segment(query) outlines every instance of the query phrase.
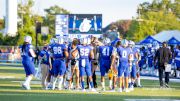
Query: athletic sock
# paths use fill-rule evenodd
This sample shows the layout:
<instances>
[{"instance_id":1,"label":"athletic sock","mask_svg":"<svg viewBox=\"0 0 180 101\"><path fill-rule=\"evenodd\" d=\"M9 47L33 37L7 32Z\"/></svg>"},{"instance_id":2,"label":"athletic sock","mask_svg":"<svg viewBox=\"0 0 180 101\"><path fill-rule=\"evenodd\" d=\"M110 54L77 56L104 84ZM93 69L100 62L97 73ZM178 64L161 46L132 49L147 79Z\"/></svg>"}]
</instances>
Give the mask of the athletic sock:
<instances>
[{"instance_id":1,"label":"athletic sock","mask_svg":"<svg viewBox=\"0 0 180 101\"><path fill-rule=\"evenodd\" d=\"M105 88L105 82L101 82L102 88Z\"/></svg>"},{"instance_id":2,"label":"athletic sock","mask_svg":"<svg viewBox=\"0 0 180 101\"><path fill-rule=\"evenodd\" d=\"M141 85L140 80L140 76L139 78L138 76L137 81L138 86L140 86Z\"/></svg>"},{"instance_id":3,"label":"athletic sock","mask_svg":"<svg viewBox=\"0 0 180 101\"><path fill-rule=\"evenodd\" d=\"M112 80L109 80L109 87L112 88Z\"/></svg>"},{"instance_id":4,"label":"athletic sock","mask_svg":"<svg viewBox=\"0 0 180 101\"><path fill-rule=\"evenodd\" d=\"M84 89L84 81L81 81L82 89Z\"/></svg>"},{"instance_id":5,"label":"athletic sock","mask_svg":"<svg viewBox=\"0 0 180 101\"><path fill-rule=\"evenodd\" d=\"M57 77L54 77L53 80L53 85L52 89L54 90L56 85L57 79Z\"/></svg>"},{"instance_id":6,"label":"athletic sock","mask_svg":"<svg viewBox=\"0 0 180 101\"><path fill-rule=\"evenodd\" d=\"M63 78L64 77L59 77L58 88L59 89L61 89L62 88Z\"/></svg>"},{"instance_id":7,"label":"athletic sock","mask_svg":"<svg viewBox=\"0 0 180 101\"><path fill-rule=\"evenodd\" d=\"M28 86L30 85L30 83L31 79L32 81L32 76L29 76L25 79L27 80L23 83Z\"/></svg>"},{"instance_id":8,"label":"athletic sock","mask_svg":"<svg viewBox=\"0 0 180 101\"><path fill-rule=\"evenodd\" d=\"M129 79L128 82L128 86L130 89L131 83L131 79Z\"/></svg>"},{"instance_id":9,"label":"athletic sock","mask_svg":"<svg viewBox=\"0 0 180 101\"><path fill-rule=\"evenodd\" d=\"M90 84L91 88L94 88L93 82L91 80Z\"/></svg>"}]
</instances>

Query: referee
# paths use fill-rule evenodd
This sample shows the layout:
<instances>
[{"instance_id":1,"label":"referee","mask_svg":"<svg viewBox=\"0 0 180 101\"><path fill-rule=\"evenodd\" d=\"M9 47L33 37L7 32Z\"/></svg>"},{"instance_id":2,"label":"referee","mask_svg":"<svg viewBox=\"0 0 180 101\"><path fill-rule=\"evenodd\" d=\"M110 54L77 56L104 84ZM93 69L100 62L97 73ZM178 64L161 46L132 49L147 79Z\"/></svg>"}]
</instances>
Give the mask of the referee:
<instances>
[{"instance_id":1,"label":"referee","mask_svg":"<svg viewBox=\"0 0 180 101\"><path fill-rule=\"evenodd\" d=\"M163 42L162 47L158 49L155 56L154 62L155 64L157 60L158 66L159 76L160 88L163 88L163 77L164 71L165 73L165 85L164 86L167 88L169 88L169 84L168 86L169 80L169 72L166 72L165 71L165 64L168 64L171 58L171 52L169 48L167 48L167 43L165 42Z\"/></svg>"}]
</instances>

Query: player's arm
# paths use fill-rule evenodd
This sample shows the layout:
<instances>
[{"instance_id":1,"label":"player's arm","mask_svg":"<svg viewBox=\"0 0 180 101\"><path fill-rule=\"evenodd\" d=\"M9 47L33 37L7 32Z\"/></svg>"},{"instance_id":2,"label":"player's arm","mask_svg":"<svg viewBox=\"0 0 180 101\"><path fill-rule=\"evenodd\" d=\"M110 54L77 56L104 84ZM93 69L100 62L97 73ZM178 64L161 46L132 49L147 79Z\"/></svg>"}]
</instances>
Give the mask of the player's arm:
<instances>
[{"instance_id":1,"label":"player's arm","mask_svg":"<svg viewBox=\"0 0 180 101\"><path fill-rule=\"evenodd\" d=\"M94 53L92 49L90 52L90 59L92 59L93 61L94 57Z\"/></svg>"},{"instance_id":2,"label":"player's arm","mask_svg":"<svg viewBox=\"0 0 180 101\"><path fill-rule=\"evenodd\" d=\"M69 56L69 54L66 48L64 51L65 58L68 58Z\"/></svg>"},{"instance_id":3,"label":"player's arm","mask_svg":"<svg viewBox=\"0 0 180 101\"><path fill-rule=\"evenodd\" d=\"M96 53L96 59L99 60L99 53L100 55L99 50L99 46L97 46Z\"/></svg>"},{"instance_id":4,"label":"player's arm","mask_svg":"<svg viewBox=\"0 0 180 101\"><path fill-rule=\"evenodd\" d=\"M71 53L73 59L75 59L78 53L78 50L77 49L75 50Z\"/></svg>"},{"instance_id":5,"label":"player's arm","mask_svg":"<svg viewBox=\"0 0 180 101\"><path fill-rule=\"evenodd\" d=\"M32 57L35 58L36 56L36 55L33 49L33 46L31 44L29 51Z\"/></svg>"},{"instance_id":6,"label":"player's arm","mask_svg":"<svg viewBox=\"0 0 180 101\"><path fill-rule=\"evenodd\" d=\"M52 59L50 55L49 57L49 67L51 71L52 67L52 64L51 59Z\"/></svg>"},{"instance_id":7,"label":"player's arm","mask_svg":"<svg viewBox=\"0 0 180 101\"><path fill-rule=\"evenodd\" d=\"M115 48L114 47L111 55L111 62L110 69L113 69L113 67L116 57L117 52Z\"/></svg>"}]
</instances>

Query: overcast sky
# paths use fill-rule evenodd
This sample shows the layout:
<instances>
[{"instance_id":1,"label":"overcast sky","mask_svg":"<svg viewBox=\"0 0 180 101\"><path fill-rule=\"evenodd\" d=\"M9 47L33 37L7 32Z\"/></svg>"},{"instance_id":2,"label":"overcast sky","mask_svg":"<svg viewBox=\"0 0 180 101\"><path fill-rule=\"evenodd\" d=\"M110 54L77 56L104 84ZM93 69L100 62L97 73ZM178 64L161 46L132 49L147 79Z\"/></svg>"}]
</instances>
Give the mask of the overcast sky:
<instances>
[{"instance_id":1,"label":"overcast sky","mask_svg":"<svg viewBox=\"0 0 180 101\"><path fill-rule=\"evenodd\" d=\"M50 6L57 5L66 9L72 13L83 14L103 14L103 27L104 27L112 22L119 20L126 19L132 19L132 17L136 17L137 16L136 12L138 4L148 1L148 2L152 2L152 0L34 0L35 2L34 9L33 7L33 12L36 13L43 15L45 14L44 11L45 8L49 8ZM0 18L2 18L5 14L5 1L7 0L0 0ZM21 0L17 0L19 1Z\"/></svg>"}]
</instances>

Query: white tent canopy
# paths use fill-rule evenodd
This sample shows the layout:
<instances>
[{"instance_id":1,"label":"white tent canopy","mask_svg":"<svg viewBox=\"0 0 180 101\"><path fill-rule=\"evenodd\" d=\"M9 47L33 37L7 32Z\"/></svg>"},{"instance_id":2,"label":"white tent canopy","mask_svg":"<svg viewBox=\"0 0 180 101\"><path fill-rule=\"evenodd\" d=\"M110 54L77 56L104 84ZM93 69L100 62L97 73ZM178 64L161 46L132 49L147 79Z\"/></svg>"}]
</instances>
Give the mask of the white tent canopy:
<instances>
[{"instance_id":1,"label":"white tent canopy","mask_svg":"<svg viewBox=\"0 0 180 101\"><path fill-rule=\"evenodd\" d=\"M152 37L157 40L161 42L167 41L173 37L177 39L179 42L180 40L180 31L178 30L170 30L168 31L163 31L153 36Z\"/></svg>"}]
</instances>

